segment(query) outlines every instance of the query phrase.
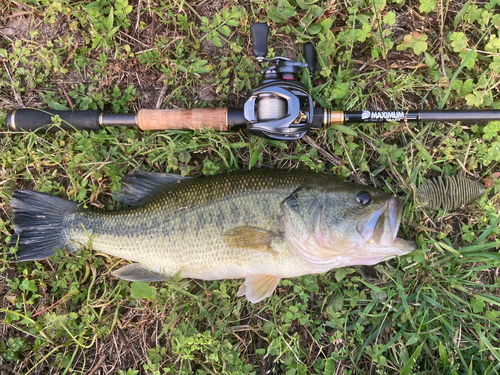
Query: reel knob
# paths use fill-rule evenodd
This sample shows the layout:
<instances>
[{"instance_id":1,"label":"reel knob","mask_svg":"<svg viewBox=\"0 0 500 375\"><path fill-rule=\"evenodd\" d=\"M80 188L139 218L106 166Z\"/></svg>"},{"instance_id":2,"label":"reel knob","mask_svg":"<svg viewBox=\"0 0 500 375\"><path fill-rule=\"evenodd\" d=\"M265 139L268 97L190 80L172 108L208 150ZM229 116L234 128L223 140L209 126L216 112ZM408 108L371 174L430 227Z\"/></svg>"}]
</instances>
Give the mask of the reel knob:
<instances>
[{"instance_id":1,"label":"reel knob","mask_svg":"<svg viewBox=\"0 0 500 375\"><path fill-rule=\"evenodd\" d=\"M305 60L306 60L309 72L309 73L312 77L316 71L316 52L314 46L311 42L309 42L304 45L304 50Z\"/></svg>"},{"instance_id":2,"label":"reel knob","mask_svg":"<svg viewBox=\"0 0 500 375\"><path fill-rule=\"evenodd\" d=\"M250 27L253 49L253 53L256 57L257 61L261 62L267 55L268 51L268 47L267 40L268 40L269 28L266 23L255 23Z\"/></svg>"}]
</instances>

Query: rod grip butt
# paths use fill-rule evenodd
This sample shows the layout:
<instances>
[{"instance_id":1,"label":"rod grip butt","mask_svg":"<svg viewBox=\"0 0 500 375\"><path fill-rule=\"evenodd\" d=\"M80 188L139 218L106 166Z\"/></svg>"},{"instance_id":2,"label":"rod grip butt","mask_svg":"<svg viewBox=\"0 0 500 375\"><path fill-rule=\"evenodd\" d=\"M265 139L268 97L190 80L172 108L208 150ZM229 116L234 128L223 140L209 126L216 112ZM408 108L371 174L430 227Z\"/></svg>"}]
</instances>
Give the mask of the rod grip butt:
<instances>
[{"instance_id":1,"label":"rod grip butt","mask_svg":"<svg viewBox=\"0 0 500 375\"><path fill-rule=\"evenodd\" d=\"M32 132L36 131L49 132L55 132L59 130L98 130L101 128L99 124L99 118L100 112L96 110L82 111L62 111L42 109L15 109L7 113L6 122L9 130L16 132ZM63 120L59 126L54 126L52 118L57 115Z\"/></svg>"}]
</instances>

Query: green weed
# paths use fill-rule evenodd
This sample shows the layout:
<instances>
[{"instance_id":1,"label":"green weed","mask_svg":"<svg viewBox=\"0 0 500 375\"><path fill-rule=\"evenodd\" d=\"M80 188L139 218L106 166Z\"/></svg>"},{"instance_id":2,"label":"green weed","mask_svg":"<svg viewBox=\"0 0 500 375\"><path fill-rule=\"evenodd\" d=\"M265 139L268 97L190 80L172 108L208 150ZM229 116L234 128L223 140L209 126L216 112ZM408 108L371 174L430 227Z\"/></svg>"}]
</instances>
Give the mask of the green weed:
<instances>
[{"instance_id":1,"label":"green weed","mask_svg":"<svg viewBox=\"0 0 500 375\"><path fill-rule=\"evenodd\" d=\"M111 128L91 133L12 134L3 126L0 136L0 230L2 247L0 365L19 373L95 373L103 367L123 375L180 373L185 374L499 374L499 250L500 128L497 122L481 124L454 123L362 124L311 131L308 139L285 143L248 136L245 132L220 134L212 131L142 132L135 129ZM248 91L257 86L262 68L251 56L249 27L256 20L270 24L269 55L302 58L300 44L309 40L315 43L320 69L313 78L303 77L317 105L333 109L407 109L500 108L498 76L500 45L498 1L466 2L357 0L345 3L314 0L278 0L239 2L138 1L67 1L34 0L23 3L0 4L0 123L12 107L46 107L64 109L135 112L140 108L242 107ZM174 278L164 283L126 283L110 275L123 261L87 250L74 255L58 250L54 257L39 262L9 263L6 244L14 234L9 203L13 190L23 188L59 195L91 208L112 210L121 206L112 197L124 175L135 170L177 173L198 176L255 168L303 168L330 173L408 197L400 234L418 242L415 253L371 267L350 267L323 274L283 280L273 296L255 306L235 296L240 280L205 281ZM454 212L429 212L413 202L411 190L428 177L460 173L487 183L487 193L474 204Z\"/></svg>"}]
</instances>

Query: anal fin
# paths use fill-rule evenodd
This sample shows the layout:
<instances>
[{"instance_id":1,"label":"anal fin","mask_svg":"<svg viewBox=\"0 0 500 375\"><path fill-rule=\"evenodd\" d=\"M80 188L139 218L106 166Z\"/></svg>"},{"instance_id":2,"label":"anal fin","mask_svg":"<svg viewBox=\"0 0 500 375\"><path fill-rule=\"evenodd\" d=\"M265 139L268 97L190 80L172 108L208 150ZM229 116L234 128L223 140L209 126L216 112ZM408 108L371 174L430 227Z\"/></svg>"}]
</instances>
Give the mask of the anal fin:
<instances>
[{"instance_id":1,"label":"anal fin","mask_svg":"<svg viewBox=\"0 0 500 375\"><path fill-rule=\"evenodd\" d=\"M245 295L248 300L253 303L259 302L265 298L269 297L273 292L277 286L280 280L280 277L271 275L251 275L247 276L243 285L241 285L237 293L238 298Z\"/></svg>"},{"instance_id":2,"label":"anal fin","mask_svg":"<svg viewBox=\"0 0 500 375\"><path fill-rule=\"evenodd\" d=\"M112 272L112 275L121 279L129 281L141 281L148 282L161 281L165 281L168 279L167 276L162 275L159 273L154 272L148 269L144 266L139 263L132 263Z\"/></svg>"}]
</instances>

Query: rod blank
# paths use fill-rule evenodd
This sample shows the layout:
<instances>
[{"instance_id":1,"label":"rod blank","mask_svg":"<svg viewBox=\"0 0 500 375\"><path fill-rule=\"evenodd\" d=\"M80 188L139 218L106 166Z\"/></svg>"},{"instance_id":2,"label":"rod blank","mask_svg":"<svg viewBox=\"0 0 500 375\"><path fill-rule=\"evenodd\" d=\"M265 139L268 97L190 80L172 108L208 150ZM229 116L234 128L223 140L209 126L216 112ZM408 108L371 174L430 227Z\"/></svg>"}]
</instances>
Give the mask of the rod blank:
<instances>
[{"instance_id":1,"label":"rod blank","mask_svg":"<svg viewBox=\"0 0 500 375\"><path fill-rule=\"evenodd\" d=\"M420 121L427 122L437 121L440 122L471 121L491 121L500 120L500 110L472 110L462 111L445 110L441 111L420 111Z\"/></svg>"},{"instance_id":2,"label":"rod blank","mask_svg":"<svg viewBox=\"0 0 500 375\"><path fill-rule=\"evenodd\" d=\"M408 122L431 122L435 121L440 122L477 121L491 121L500 120L500 110L454 110L432 111L406 111L402 110L388 111L369 111L344 112L345 119L344 124L363 123ZM332 114L339 112L332 112Z\"/></svg>"}]
</instances>

